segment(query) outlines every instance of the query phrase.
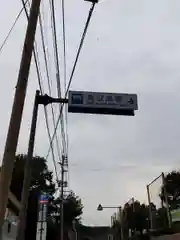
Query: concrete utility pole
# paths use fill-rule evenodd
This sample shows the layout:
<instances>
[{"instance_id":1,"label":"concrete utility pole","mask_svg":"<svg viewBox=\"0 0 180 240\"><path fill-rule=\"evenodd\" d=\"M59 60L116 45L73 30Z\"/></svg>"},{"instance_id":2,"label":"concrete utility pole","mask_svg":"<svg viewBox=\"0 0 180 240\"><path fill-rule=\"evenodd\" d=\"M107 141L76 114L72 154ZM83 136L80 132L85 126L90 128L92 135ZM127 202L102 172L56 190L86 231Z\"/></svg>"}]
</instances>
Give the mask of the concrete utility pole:
<instances>
[{"instance_id":1,"label":"concrete utility pole","mask_svg":"<svg viewBox=\"0 0 180 240\"><path fill-rule=\"evenodd\" d=\"M17 234L17 240L24 240L24 235L26 224L27 207L28 205L29 191L31 180L32 162L34 147L36 128L37 119L38 113L38 108L39 104L41 104L45 106L49 104L50 103L58 102L59 103L67 103L68 101L67 99L55 98L50 97L47 95L41 96L39 91L36 91L36 93L34 103L33 113L31 127L29 140L28 151L27 157L25 165L25 172L24 176L23 187L21 197L21 205L19 217L19 222Z\"/></svg>"},{"instance_id":2,"label":"concrete utility pole","mask_svg":"<svg viewBox=\"0 0 180 240\"><path fill-rule=\"evenodd\" d=\"M2 167L0 181L0 240L2 240L2 230L6 208L8 200L8 196L9 188L11 182L12 174L14 163L15 156L18 140L24 105L28 80L30 66L32 54L35 35L40 5L41 0L32 0L32 2L27 30L23 49L22 56L19 73L16 88L12 110L9 126L5 147L2 163Z\"/></svg>"},{"instance_id":3,"label":"concrete utility pole","mask_svg":"<svg viewBox=\"0 0 180 240\"><path fill-rule=\"evenodd\" d=\"M123 220L123 216L122 207L119 207L119 217L121 228L121 240L124 240L124 233L123 228L124 230L123 222L124 224Z\"/></svg>"},{"instance_id":4,"label":"concrete utility pole","mask_svg":"<svg viewBox=\"0 0 180 240\"><path fill-rule=\"evenodd\" d=\"M40 240L44 239L43 238L43 230L44 232L43 224L43 219L44 221L43 217L44 219L43 212L43 205L42 203L41 216L41 222L40 235Z\"/></svg>"},{"instance_id":5,"label":"concrete utility pole","mask_svg":"<svg viewBox=\"0 0 180 240\"><path fill-rule=\"evenodd\" d=\"M38 111L38 103L39 91L36 91L36 94L34 104L33 114L32 118L30 134L29 141L28 152L26 161L25 166L24 176L23 187L21 195L21 206L19 216L19 221L17 233L17 240L24 240L24 233L26 225L26 219L27 207L29 195L29 189L31 180L32 160L34 148L35 135L37 119Z\"/></svg>"},{"instance_id":6,"label":"concrete utility pole","mask_svg":"<svg viewBox=\"0 0 180 240\"><path fill-rule=\"evenodd\" d=\"M62 156L61 171L61 183L60 181L61 185L60 184L61 188L61 195L60 193L61 201L60 208L60 212L61 222L60 220L61 228L60 226L61 232L61 240L65 239L64 238L64 171L65 173L64 167L66 158L63 154Z\"/></svg>"}]
</instances>

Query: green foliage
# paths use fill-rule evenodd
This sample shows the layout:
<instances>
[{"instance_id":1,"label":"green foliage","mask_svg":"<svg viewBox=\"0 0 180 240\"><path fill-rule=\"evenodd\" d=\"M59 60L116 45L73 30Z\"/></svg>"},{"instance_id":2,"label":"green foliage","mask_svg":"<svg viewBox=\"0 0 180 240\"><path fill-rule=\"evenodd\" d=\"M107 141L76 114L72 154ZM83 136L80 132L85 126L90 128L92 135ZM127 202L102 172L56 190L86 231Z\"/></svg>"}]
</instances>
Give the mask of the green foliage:
<instances>
[{"instance_id":1,"label":"green foliage","mask_svg":"<svg viewBox=\"0 0 180 240\"><path fill-rule=\"evenodd\" d=\"M136 230L142 233L144 229L148 229L148 212L149 214L148 206L144 205L146 204L142 204L138 201L134 201L136 202L129 204L125 204L123 211L124 227L127 235L130 229L132 233Z\"/></svg>"},{"instance_id":2,"label":"green foliage","mask_svg":"<svg viewBox=\"0 0 180 240\"><path fill-rule=\"evenodd\" d=\"M25 238L26 240L31 239L35 239L36 237L37 218L38 208L38 199L41 192L45 192L48 194L53 197L53 196L55 192L55 185L53 182L53 174L50 170L49 172L45 159L37 156L32 159L31 165L32 163L32 175L31 182L29 190L29 199L27 212L26 225L26 234ZM13 173L12 176L12 180L10 188L12 192L20 201L21 198L21 193L23 185L24 173L24 169L25 163L27 156L21 154L16 156Z\"/></svg>"},{"instance_id":3,"label":"green foliage","mask_svg":"<svg viewBox=\"0 0 180 240\"><path fill-rule=\"evenodd\" d=\"M53 175L52 171L49 171L46 161L44 158L36 156L32 160L31 165L32 163L32 175L31 182L29 190L29 199L27 212L26 227L26 234L25 239L27 240L36 238L37 217L38 209L38 203L39 195L43 192L49 195L51 198L48 209L49 214L48 221L48 229L50 232L49 236L56 235L60 228L57 224L60 218L58 215L57 219L56 224L53 222L53 218L51 217L52 213L59 213L60 201L59 197L55 200L54 198L55 190L55 185L53 181ZM10 188L12 192L20 201L21 198L21 193L23 184L24 174L24 169L25 163L27 156L21 154L16 156L14 168L12 176L12 180ZM71 225L73 220L77 219L82 213L83 206L79 197L74 195L76 194L72 193L68 195L64 204L64 220L67 225Z\"/></svg>"},{"instance_id":4,"label":"green foliage","mask_svg":"<svg viewBox=\"0 0 180 240\"><path fill-rule=\"evenodd\" d=\"M67 226L71 226L73 221L79 221L82 214L83 204L82 206L81 199L73 193L71 192L64 200L63 209L64 207L64 222ZM51 207L50 205L51 210L50 211L54 213L56 213L56 222L60 223L60 208L61 200L59 197L53 201ZM53 210L52 208L53 206Z\"/></svg>"},{"instance_id":5,"label":"green foliage","mask_svg":"<svg viewBox=\"0 0 180 240\"><path fill-rule=\"evenodd\" d=\"M65 199L64 208L64 219L65 223L70 224L71 224L73 220L80 220L80 218L79 218L82 214L82 212L83 206L80 198L73 193L72 193Z\"/></svg>"},{"instance_id":6,"label":"green foliage","mask_svg":"<svg viewBox=\"0 0 180 240\"><path fill-rule=\"evenodd\" d=\"M32 158L32 174L31 183L29 191L31 192L35 190L41 192L45 192L52 196L55 192L55 185L53 182L53 174L50 170L49 172L45 159L37 156ZM28 156L24 155L21 154L16 156L13 173L12 176L12 180L10 188L11 190L16 196L20 201L21 198L21 193L23 184L24 174L24 169L26 158Z\"/></svg>"},{"instance_id":7,"label":"green foliage","mask_svg":"<svg viewBox=\"0 0 180 240\"><path fill-rule=\"evenodd\" d=\"M180 172L178 171L173 171L169 173L165 176L165 182L164 186L161 187L160 195L160 198L164 204L166 204L165 193L167 194L167 200L169 205L171 209L173 209L177 208L180 203Z\"/></svg>"},{"instance_id":8,"label":"green foliage","mask_svg":"<svg viewBox=\"0 0 180 240\"><path fill-rule=\"evenodd\" d=\"M156 221L157 225L157 229L168 229L168 222L167 209L164 207L160 208L157 210L157 219Z\"/></svg>"}]
</instances>

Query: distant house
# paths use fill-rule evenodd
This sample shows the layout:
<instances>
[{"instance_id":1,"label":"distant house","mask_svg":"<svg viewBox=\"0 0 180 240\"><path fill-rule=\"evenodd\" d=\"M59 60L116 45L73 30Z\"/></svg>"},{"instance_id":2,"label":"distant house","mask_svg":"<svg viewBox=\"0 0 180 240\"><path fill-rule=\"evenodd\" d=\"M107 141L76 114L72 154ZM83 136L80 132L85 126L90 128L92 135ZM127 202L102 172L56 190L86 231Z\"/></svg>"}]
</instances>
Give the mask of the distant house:
<instances>
[{"instance_id":1,"label":"distant house","mask_svg":"<svg viewBox=\"0 0 180 240\"><path fill-rule=\"evenodd\" d=\"M3 230L3 240L12 240L16 239L17 226L18 222L18 215L20 208L20 203L17 199L15 195L10 191L9 192L8 199L8 203L6 211L4 223Z\"/></svg>"}]
</instances>

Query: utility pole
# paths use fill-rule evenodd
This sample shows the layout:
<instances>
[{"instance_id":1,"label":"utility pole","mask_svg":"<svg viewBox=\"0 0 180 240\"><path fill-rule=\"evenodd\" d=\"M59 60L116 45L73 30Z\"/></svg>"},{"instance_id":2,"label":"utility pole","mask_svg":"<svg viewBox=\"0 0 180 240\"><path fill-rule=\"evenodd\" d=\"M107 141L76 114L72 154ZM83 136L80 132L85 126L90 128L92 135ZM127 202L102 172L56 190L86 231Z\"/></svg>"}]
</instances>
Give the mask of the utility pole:
<instances>
[{"instance_id":1,"label":"utility pole","mask_svg":"<svg viewBox=\"0 0 180 240\"><path fill-rule=\"evenodd\" d=\"M67 99L55 98L50 97L47 95L39 95L40 93L37 89L35 97L33 112L31 125L29 141L27 157L25 165L25 172L24 176L23 187L21 197L21 202L19 218L19 222L18 227L17 236L16 240L24 240L24 235L26 224L27 207L28 205L29 191L31 180L32 162L34 147L36 128L37 119L38 113L38 108L39 104L41 104L45 106L51 103L67 103L68 101ZM43 204L42 206L42 215L43 213Z\"/></svg>"},{"instance_id":2,"label":"utility pole","mask_svg":"<svg viewBox=\"0 0 180 240\"><path fill-rule=\"evenodd\" d=\"M150 226L149 224L150 230L153 230L153 218L152 211L151 202L149 189L149 185L147 185L147 193L148 197L149 209L149 220Z\"/></svg>"},{"instance_id":3,"label":"utility pole","mask_svg":"<svg viewBox=\"0 0 180 240\"><path fill-rule=\"evenodd\" d=\"M76 222L77 221L73 220L73 230L75 234L75 240L78 240L78 235L76 227Z\"/></svg>"},{"instance_id":4,"label":"utility pole","mask_svg":"<svg viewBox=\"0 0 180 240\"><path fill-rule=\"evenodd\" d=\"M119 215L121 227L121 240L124 240L124 236L123 229L124 229L123 222L123 214L122 209L123 208L119 207Z\"/></svg>"},{"instance_id":5,"label":"utility pole","mask_svg":"<svg viewBox=\"0 0 180 240\"><path fill-rule=\"evenodd\" d=\"M61 232L61 240L65 239L64 238L64 172L65 172L64 168L64 164L66 159L65 155L62 155L61 171L61 179L60 183L61 189L60 198L61 196L60 212L61 222L60 220L61 228L60 226Z\"/></svg>"},{"instance_id":6,"label":"utility pole","mask_svg":"<svg viewBox=\"0 0 180 240\"><path fill-rule=\"evenodd\" d=\"M29 195L29 189L31 180L32 160L34 148L34 144L35 138L36 127L38 112L38 105L39 91L36 91L36 93L34 103L33 113L31 125L30 135L29 139L28 152L26 161L25 166L25 171L24 176L23 187L21 195L21 203L19 217L19 221L17 233L17 240L24 240L24 233L26 225L26 219L27 207Z\"/></svg>"},{"instance_id":7,"label":"utility pole","mask_svg":"<svg viewBox=\"0 0 180 240\"><path fill-rule=\"evenodd\" d=\"M12 174L14 163L15 155L17 146L23 111L25 99L28 80L29 73L32 54L35 35L40 5L41 0L32 0L30 14L26 34L23 49L18 78L16 88L12 110L9 126L5 147L2 163L2 166L0 180L0 240L2 240L2 229L4 222L4 218L8 200L9 187L11 182Z\"/></svg>"},{"instance_id":8,"label":"utility pole","mask_svg":"<svg viewBox=\"0 0 180 240\"><path fill-rule=\"evenodd\" d=\"M40 206L42 207L41 210L41 222L40 235L40 240L44 239L43 238L43 233L44 229L43 226L44 216L43 212L44 208L43 210L43 204Z\"/></svg>"}]
</instances>

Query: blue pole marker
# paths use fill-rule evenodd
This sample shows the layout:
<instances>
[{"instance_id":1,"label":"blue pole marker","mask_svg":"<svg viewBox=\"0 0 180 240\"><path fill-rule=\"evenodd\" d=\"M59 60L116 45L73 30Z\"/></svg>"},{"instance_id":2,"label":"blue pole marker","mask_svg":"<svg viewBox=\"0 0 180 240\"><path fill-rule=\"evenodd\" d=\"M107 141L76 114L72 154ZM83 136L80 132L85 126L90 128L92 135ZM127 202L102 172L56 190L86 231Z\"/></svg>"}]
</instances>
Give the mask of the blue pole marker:
<instances>
[{"instance_id":1,"label":"blue pole marker","mask_svg":"<svg viewBox=\"0 0 180 240\"><path fill-rule=\"evenodd\" d=\"M44 204L48 203L49 199L49 197L45 194L41 194L43 195L40 195L39 199L39 203Z\"/></svg>"}]
</instances>

